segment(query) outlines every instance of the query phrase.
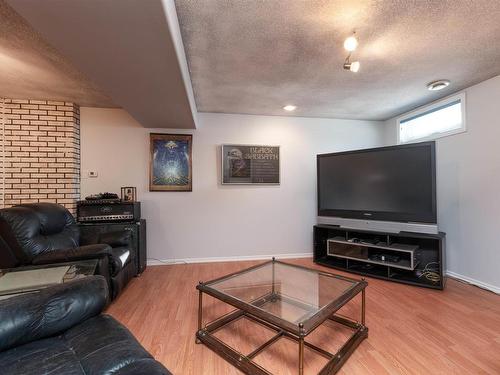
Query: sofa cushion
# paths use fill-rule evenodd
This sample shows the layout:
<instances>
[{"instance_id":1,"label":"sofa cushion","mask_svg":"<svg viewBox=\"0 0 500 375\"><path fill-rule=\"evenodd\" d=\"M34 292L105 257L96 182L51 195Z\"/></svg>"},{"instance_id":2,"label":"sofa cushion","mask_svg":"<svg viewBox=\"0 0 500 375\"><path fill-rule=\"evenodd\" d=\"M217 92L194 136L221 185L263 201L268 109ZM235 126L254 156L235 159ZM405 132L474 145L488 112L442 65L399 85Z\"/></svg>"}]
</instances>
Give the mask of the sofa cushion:
<instances>
[{"instance_id":1,"label":"sofa cushion","mask_svg":"<svg viewBox=\"0 0 500 375\"><path fill-rule=\"evenodd\" d=\"M126 328L110 316L100 315L85 321L62 334L51 338L32 342L0 353L0 362L2 366L2 373L16 375L45 374L49 373L58 374L113 375L130 374L171 374L168 370L159 363L143 348Z\"/></svg>"},{"instance_id":2,"label":"sofa cushion","mask_svg":"<svg viewBox=\"0 0 500 375\"><path fill-rule=\"evenodd\" d=\"M32 342L0 353L1 373L12 375L58 374L73 375L84 375L85 373L71 348L67 347L60 336L44 339Z\"/></svg>"},{"instance_id":3,"label":"sofa cushion","mask_svg":"<svg viewBox=\"0 0 500 375\"><path fill-rule=\"evenodd\" d=\"M162 368L163 366L159 365L159 363L152 359L149 358L145 359L137 360L130 363L124 367L119 370L119 375L135 375L166 374L171 374L167 370Z\"/></svg>"},{"instance_id":4,"label":"sofa cushion","mask_svg":"<svg viewBox=\"0 0 500 375\"><path fill-rule=\"evenodd\" d=\"M93 276L48 288L39 292L14 297L0 301L0 351L5 350L36 340L56 335L78 324L83 320L88 319L99 314L105 306L108 299L108 294L106 282L102 276Z\"/></svg>"},{"instance_id":5,"label":"sofa cushion","mask_svg":"<svg viewBox=\"0 0 500 375\"><path fill-rule=\"evenodd\" d=\"M88 374L107 374L120 373L120 369L127 367L137 361L153 360L153 357L141 346L130 332L122 325L113 318L107 315L101 315L87 321L80 325L73 328L65 333L65 340L75 353L80 360L82 366ZM114 360L103 363L110 358Z\"/></svg>"}]
</instances>

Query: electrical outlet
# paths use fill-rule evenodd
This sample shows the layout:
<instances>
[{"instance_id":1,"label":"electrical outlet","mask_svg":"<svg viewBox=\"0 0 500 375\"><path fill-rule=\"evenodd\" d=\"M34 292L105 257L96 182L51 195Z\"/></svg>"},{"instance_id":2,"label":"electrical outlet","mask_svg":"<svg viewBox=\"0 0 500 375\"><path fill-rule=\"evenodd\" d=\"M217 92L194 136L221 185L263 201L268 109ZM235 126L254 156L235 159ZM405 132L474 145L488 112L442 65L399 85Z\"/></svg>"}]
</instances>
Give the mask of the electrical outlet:
<instances>
[{"instance_id":1,"label":"electrical outlet","mask_svg":"<svg viewBox=\"0 0 500 375\"><path fill-rule=\"evenodd\" d=\"M90 178L94 178L98 177L98 172L96 171L89 171L88 170L87 175Z\"/></svg>"}]
</instances>

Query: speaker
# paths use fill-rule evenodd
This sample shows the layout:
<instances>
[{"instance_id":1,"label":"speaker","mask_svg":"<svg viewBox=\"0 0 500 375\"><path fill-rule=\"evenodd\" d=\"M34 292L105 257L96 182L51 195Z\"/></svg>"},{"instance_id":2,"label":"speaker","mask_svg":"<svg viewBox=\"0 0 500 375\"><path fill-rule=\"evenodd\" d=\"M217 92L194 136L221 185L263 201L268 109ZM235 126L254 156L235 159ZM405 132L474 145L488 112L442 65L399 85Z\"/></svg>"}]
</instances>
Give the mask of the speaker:
<instances>
[{"instance_id":1,"label":"speaker","mask_svg":"<svg viewBox=\"0 0 500 375\"><path fill-rule=\"evenodd\" d=\"M147 259L146 227L146 219L142 219L135 222L110 222L88 223L79 223L80 230L80 234L82 237L89 236L95 236L96 233L102 233L119 231L124 230L130 231L131 235L131 261L135 263L136 275L141 274L146 269Z\"/></svg>"}]
</instances>

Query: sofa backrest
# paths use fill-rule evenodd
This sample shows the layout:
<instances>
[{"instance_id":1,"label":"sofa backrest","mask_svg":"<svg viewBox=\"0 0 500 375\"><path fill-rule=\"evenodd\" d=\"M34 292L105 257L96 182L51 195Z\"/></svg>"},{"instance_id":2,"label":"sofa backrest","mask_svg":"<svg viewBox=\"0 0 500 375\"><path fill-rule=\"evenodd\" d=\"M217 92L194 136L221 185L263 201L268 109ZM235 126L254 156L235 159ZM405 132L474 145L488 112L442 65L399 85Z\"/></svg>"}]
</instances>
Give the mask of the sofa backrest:
<instances>
[{"instance_id":1,"label":"sofa backrest","mask_svg":"<svg viewBox=\"0 0 500 375\"><path fill-rule=\"evenodd\" d=\"M30 263L35 256L50 251L77 247L79 243L78 232L74 219L70 212L62 206L54 203L33 203L24 204L0 210L0 250L0 268L13 267Z\"/></svg>"}]
</instances>

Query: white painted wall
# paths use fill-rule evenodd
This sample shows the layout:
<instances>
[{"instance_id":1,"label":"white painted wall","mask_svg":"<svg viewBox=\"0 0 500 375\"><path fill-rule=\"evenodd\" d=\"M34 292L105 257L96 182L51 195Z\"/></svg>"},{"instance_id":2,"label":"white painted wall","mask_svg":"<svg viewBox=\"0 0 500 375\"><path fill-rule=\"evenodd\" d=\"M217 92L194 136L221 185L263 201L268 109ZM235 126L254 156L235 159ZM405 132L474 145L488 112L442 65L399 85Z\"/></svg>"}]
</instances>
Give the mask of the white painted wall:
<instances>
[{"instance_id":1,"label":"white painted wall","mask_svg":"<svg viewBox=\"0 0 500 375\"><path fill-rule=\"evenodd\" d=\"M447 267L449 274L496 291L500 293L500 121L500 75L465 90L466 94L466 120L467 132L443 138L437 140L437 176L438 224L441 231L447 232ZM395 118L385 123L386 134L385 139L386 144L395 144L397 140L397 123Z\"/></svg>"},{"instance_id":2,"label":"white painted wall","mask_svg":"<svg viewBox=\"0 0 500 375\"><path fill-rule=\"evenodd\" d=\"M231 115L199 113L197 129L193 131L193 192L148 192L149 132L169 132L165 129L145 129L124 111L115 109L81 108L82 196L104 191L119 192L120 186L136 186L142 205L143 217L148 221L148 245L149 257L164 260L224 257L258 257L283 254L303 254L312 252L312 230L316 217L316 154L335 151L376 146L383 143L383 123L368 121L337 120L266 116ZM220 148L221 143L266 144L281 145L281 186L220 186ZM87 170L97 170L98 178L87 178Z\"/></svg>"}]
</instances>

